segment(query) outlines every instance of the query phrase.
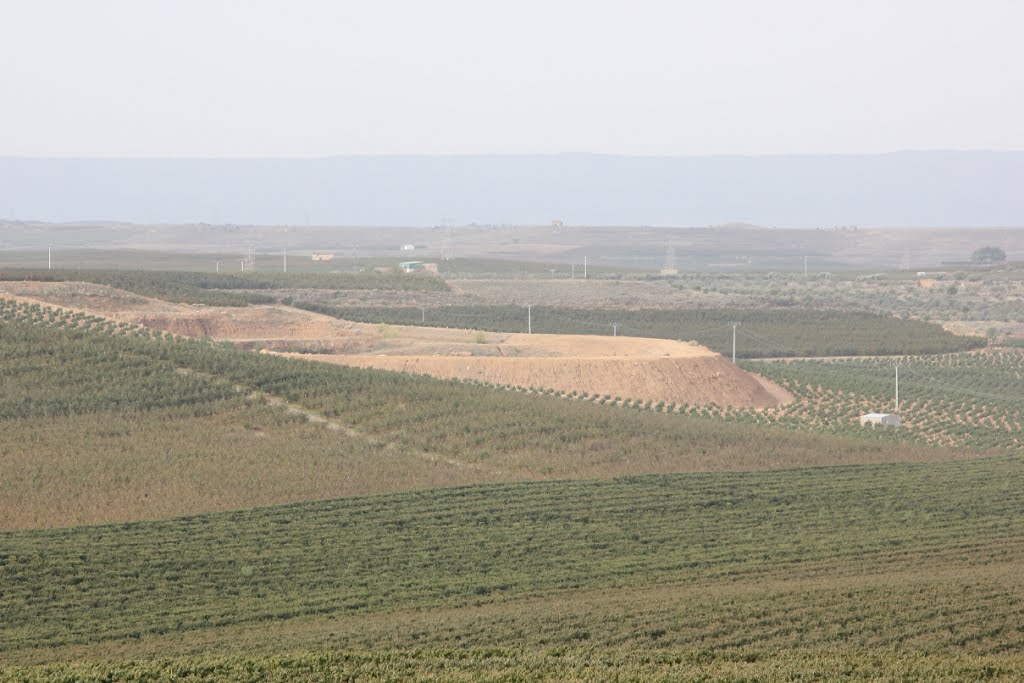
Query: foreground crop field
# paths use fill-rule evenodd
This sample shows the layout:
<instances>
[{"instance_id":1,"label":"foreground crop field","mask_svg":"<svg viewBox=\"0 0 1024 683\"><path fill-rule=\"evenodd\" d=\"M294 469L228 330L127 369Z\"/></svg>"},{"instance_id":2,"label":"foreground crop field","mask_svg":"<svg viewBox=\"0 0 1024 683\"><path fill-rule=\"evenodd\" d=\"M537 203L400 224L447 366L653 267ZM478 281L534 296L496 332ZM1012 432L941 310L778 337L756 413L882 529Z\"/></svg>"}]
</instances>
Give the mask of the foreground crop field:
<instances>
[{"instance_id":1,"label":"foreground crop field","mask_svg":"<svg viewBox=\"0 0 1024 683\"><path fill-rule=\"evenodd\" d=\"M183 658L120 662L60 664L49 666L0 669L0 682L39 683L50 681L79 681L83 683L191 681L236 683L262 681L397 681L417 683L456 681L589 682L601 680L643 683L674 683L681 680L714 681L728 683L787 682L801 679L839 681L983 681L1012 682L1020 680L1022 661L1019 656L924 655L886 650L863 650L857 653L828 651L721 654L708 650L687 651L657 650L630 651L556 647L540 652L499 647L480 648L424 649L359 653L330 651L292 655Z\"/></svg>"},{"instance_id":2,"label":"foreground crop field","mask_svg":"<svg viewBox=\"0 0 1024 683\"><path fill-rule=\"evenodd\" d=\"M542 680L623 666L626 676L705 670L783 680L829 670L850 677L905 666L906 680L951 680L983 669L1009 680L1024 673L1024 580L1018 569L1024 553L1024 467L1019 458L991 458L971 462L843 467L756 473L712 473L475 487L313 503L148 523L0 534L0 569L5 577L0 602L0 636L9 666L60 660L142 660L141 669L207 667L207 680L247 665L296 681L311 667L387 672L375 652L394 652L394 675L439 676L439 658L456 659L451 672L477 675L516 672ZM60 675L58 668L4 669L6 677ZM204 659L245 653L257 649L276 658L251 661ZM116 664L80 665L82 672L118 671ZM182 657L178 665L147 661L153 655ZM317 659L302 652L356 653Z\"/></svg>"}]
</instances>

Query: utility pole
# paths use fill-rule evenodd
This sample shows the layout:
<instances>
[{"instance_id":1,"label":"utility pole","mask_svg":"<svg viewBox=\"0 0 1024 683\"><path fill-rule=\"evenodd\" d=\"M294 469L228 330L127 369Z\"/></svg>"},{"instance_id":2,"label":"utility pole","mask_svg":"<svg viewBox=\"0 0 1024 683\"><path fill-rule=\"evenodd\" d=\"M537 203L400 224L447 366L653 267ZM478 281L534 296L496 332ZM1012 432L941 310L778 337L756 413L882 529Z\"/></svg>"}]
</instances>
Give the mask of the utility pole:
<instances>
[{"instance_id":1,"label":"utility pole","mask_svg":"<svg viewBox=\"0 0 1024 683\"><path fill-rule=\"evenodd\" d=\"M52 243L48 243L48 270L52 270L52 249L53 243L51 242Z\"/></svg>"},{"instance_id":2,"label":"utility pole","mask_svg":"<svg viewBox=\"0 0 1024 683\"><path fill-rule=\"evenodd\" d=\"M898 363L895 367L895 414L899 415L900 411L899 392L899 366Z\"/></svg>"},{"instance_id":3,"label":"utility pole","mask_svg":"<svg viewBox=\"0 0 1024 683\"><path fill-rule=\"evenodd\" d=\"M421 307L421 323L425 323L425 307Z\"/></svg>"},{"instance_id":4,"label":"utility pole","mask_svg":"<svg viewBox=\"0 0 1024 683\"><path fill-rule=\"evenodd\" d=\"M216 273L218 273L219 275L220 269L220 260L216 261Z\"/></svg>"},{"instance_id":5,"label":"utility pole","mask_svg":"<svg viewBox=\"0 0 1024 683\"><path fill-rule=\"evenodd\" d=\"M285 247L283 250L283 272L287 274L287 250Z\"/></svg>"},{"instance_id":6,"label":"utility pole","mask_svg":"<svg viewBox=\"0 0 1024 683\"><path fill-rule=\"evenodd\" d=\"M528 316L528 334L532 334L532 304L527 304Z\"/></svg>"},{"instance_id":7,"label":"utility pole","mask_svg":"<svg viewBox=\"0 0 1024 683\"><path fill-rule=\"evenodd\" d=\"M584 279L587 279L587 256L584 256L584 260L583 265L584 269L583 276Z\"/></svg>"},{"instance_id":8,"label":"utility pole","mask_svg":"<svg viewBox=\"0 0 1024 683\"><path fill-rule=\"evenodd\" d=\"M732 322L732 361L735 365L736 361L736 334L737 328L742 323L736 322Z\"/></svg>"},{"instance_id":9,"label":"utility pole","mask_svg":"<svg viewBox=\"0 0 1024 683\"><path fill-rule=\"evenodd\" d=\"M354 245L352 255L353 273L357 272L357 255L358 245Z\"/></svg>"},{"instance_id":10,"label":"utility pole","mask_svg":"<svg viewBox=\"0 0 1024 683\"><path fill-rule=\"evenodd\" d=\"M613 336L617 336L617 330L619 323L612 323L613 331Z\"/></svg>"}]
</instances>

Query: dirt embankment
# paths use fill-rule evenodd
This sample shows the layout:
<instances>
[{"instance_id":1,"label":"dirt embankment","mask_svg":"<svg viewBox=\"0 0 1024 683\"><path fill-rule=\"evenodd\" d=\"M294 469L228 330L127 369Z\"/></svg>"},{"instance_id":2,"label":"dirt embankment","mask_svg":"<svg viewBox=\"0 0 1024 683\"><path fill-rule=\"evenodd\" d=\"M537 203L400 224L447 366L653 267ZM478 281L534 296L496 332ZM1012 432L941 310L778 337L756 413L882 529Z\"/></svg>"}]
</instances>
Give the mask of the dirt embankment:
<instances>
[{"instance_id":1,"label":"dirt embankment","mask_svg":"<svg viewBox=\"0 0 1024 683\"><path fill-rule=\"evenodd\" d=\"M785 391L774 385L770 391L758 378L737 368L723 358L636 358L630 359L563 357L508 358L480 357L326 355L320 355L315 360L359 367L366 367L429 375L442 378L475 380L497 385L552 389L564 392L678 404L704 404L712 402L722 405L759 408L772 407L786 401ZM289 354L309 358L306 354Z\"/></svg>"},{"instance_id":2,"label":"dirt embankment","mask_svg":"<svg viewBox=\"0 0 1024 683\"><path fill-rule=\"evenodd\" d=\"M231 341L244 348L281 353L316 361L429 375L441 378L474 380L492 384L674 404L705 404L757 408L773 407L794 400L785 390L730 363L720 355L694 343L662 339L584 335L510 334L409 326L372 325L351 322L285 306L216 307L173 304L105 287L80 283L5 283L0 292L144 326L191 337Z\"/></svg>"},{"instance_id":3,"label":"dirt embankment","mask_svg":"<svg viewBox=\"0 0 1024 683\"><path fill-rule=\"evenodd\" d=\"M790 402L794 398L781 387L741 369L714 352L696 344L660 339L582 335L480 335L475 343L464 341L465 332L442 331L411 327L386 329L393 338L369 354L288 354L317 361L427 375L448 379L474 380L496 385L555 390L562 392L676 404L716 404L740 407L765 408ZM416 353L418 340L430 353ZM445 335L451 338L446 346L438 342Z\"/></svg>"}]
</instances>

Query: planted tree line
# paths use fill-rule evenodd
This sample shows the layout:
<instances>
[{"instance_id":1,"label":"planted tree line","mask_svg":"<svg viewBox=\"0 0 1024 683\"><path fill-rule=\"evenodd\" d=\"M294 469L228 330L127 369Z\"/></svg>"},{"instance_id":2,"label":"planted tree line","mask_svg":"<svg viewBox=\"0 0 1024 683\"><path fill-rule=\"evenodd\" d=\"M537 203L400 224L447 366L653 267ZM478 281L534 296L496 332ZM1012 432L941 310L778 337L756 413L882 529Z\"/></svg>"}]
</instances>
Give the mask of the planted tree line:
<instances>
[{"instance_id":1,"label":"planted tree line","mask_svg":"<svg viewBox=\"0 0 1024 683\"><path fill-rule=\"evenodd\" d=\"M558 334L619 335L696 341L720 353L731 354L734 322L739 323L737 334L737 355L741 358L948 353L978 348L986 344L983 338L957 336L932 323L858 312L793 309L648 309L626 310L570 308L541 306L495 305L428 307L399 306L389 307L344 306L297 300L293 306L339 318L361 322L472 329L512 333L528 332Z\"/></svg>"}]
</instances>

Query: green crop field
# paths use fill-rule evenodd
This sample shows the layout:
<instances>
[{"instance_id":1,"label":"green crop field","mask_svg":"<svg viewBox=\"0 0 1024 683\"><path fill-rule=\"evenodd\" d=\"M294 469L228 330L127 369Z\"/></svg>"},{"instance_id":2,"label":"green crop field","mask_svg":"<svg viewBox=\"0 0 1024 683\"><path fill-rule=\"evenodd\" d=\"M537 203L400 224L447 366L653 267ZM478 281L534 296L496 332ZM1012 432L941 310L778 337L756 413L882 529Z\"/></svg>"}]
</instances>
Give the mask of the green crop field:
<instances>
[{"instance_id":1,"label":"green crop field","mask_svg":"<svg viewBox=\"0 0 1024 683\"><path fill-rule=\"evenodd\" d=\"M899 431L881 430L879 436L900 440L962 448L986 448L1001 447L1019 449L1024 445L1024 393L1021 388L1024 371L1024 349L1010 348L982 352L889 358L818 360L749 363L746 367L770 378L791 391L797 398L797 402L756 415L746 412L741 419L806 428L835 433L862 433L866 430L859 426L859 416L868 412L891 412L895 410L895 377L897 364L900 372L900 412L903 424Z\"/></svg>"},{"instance_id":2,"label":"green crop field","mask_svg":"<svg viewBox=\"0 0 1024 683\"><path fill-rule=\"evenodd\" d=\"M559 396L299 361L166 334L62 309L0 300L0 681L195 681L418 680L573 681L1022 680L1024 664L1024 463L1020 455L1022 349L882 358L750 361L745 366L772 378L797 396L793 404L765 412L655 405L611 397ZM903 430L874 432L855 425L859 412L889 407L894 362L900 363ZM777 326L774 332L800 344L800 333ZM832 318L799 318L804 329ZM891 325L893 320L868 316L866 325ZM743 322L753 334L768 317Z\"/></svg>"},{"instance_id":3,"label":"green crop field","mask_svg":"<svg viewBox=\"0 0 1024 683\"><path fill-rule=\"evenodd\" d=\"M637 477L614 480L497 485L302 504L157 522L0 534L0 625L8 666L64 659L141 658L143 670L173 665L146 660L155 650L215 679L217 670L267 668L283 680L300 680L309 666L345 671L384 665L368 653L397 653L387 659L410 675L437 675L438 652L448 652L468 673L546 679L618 663L635 674L709 670L777 681L847 667L876 675L890 663L907 669L907 680L949 678L989 669L1009 680L1024 673L1024 576L1018 570L1024 554L1024 469L1020 458L993 458L979 461ZM45 668L5 668L7 678L44 677ZM309 652L356 653L357 657L309 660ZM263 651L249 663L215 658ZM537 661L548 662L547 675L529 672ZM82 665L87 671L118 670L108 665Z\"/></svg>"},{"instance_id":4,"label":"green crop field","mask_svg":"<svg viewBox=\"0 0 1024 683\"><path fill-rule=\"evenodd\" d=\"M757 469L807 465L947 459L952 453L942 449L785 430L637 410L614 409L594 402L574 401L384 372L325 365L247 352L225 345L182 338L61 309L0 301L0 454L4 459L4 476L0 481L0 528L26 528L153 518L211 510L437 486L534 479L602 478L641 473Z\"/></svg>"},{"instance_id":5,"label":"green crop field","mask_svg":"<svg viewBox=\"0 0 1024 683\"><path fill-rule=\"evenodd\" d=\"M739 322L737 354L740 358L938 353L967 350L985 345L985 339L953 335L935 324L867 313L795 309L754 310L750 309L654 309L628 310L561 308L532 306L532 331L538 333L620 335L693 340L729 356L732 348L732 322ZM294 305L303 309L359 322L436 326L507 332L527 332L527 308L514 305L419 307L393 307L343 306L299 300Z\"/></svg>"},{"instance_id":6,"label":"green crop field","mask_svg":"<svg viewBox=\"0 0 1024 683\"><path fill-rule=\"evenodd\" d=\"M428 275L366 272L362 273L229 273L220 274L190 271L84 270L12 270L0 271L0 281L85 282L109 286L142 295L179 303L196 303L221 306L238 306L275 302L275 298L269 295L240 290L263 290L289 288L339 290L365 289L409 291L447 291L447 285L439 278Z\"/></svg>"}]
</instances>

